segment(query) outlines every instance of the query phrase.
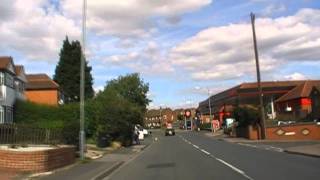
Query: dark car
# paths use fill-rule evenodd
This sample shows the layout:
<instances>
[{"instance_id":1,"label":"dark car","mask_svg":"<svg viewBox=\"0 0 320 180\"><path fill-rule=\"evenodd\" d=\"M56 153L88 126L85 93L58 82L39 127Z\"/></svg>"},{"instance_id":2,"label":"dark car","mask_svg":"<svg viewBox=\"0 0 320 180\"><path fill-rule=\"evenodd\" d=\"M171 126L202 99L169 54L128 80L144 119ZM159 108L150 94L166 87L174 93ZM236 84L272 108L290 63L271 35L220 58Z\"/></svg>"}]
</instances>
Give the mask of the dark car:
<instances>
[{"instance_id":1,"label":"dark car","mask_svg":"<svg viewBox=\"0 0 320 180\"><path fill-rule=\"evenodd\" d=\"M174 136L175 135L175 131L171 123L168 123L165 130L165 136L169 136L167 135L171 136Z\"/></svg>"},{"instance_id":2,"label":"dark car","mask_svg":"<svg viewBox=\"0 0 320 180\"><path fill-rule=\"evenodd\" d=\"M172 128L166 128L165 132L165 136L174 136L175 134L175 130Z\"/></svg>"}]
</instances>

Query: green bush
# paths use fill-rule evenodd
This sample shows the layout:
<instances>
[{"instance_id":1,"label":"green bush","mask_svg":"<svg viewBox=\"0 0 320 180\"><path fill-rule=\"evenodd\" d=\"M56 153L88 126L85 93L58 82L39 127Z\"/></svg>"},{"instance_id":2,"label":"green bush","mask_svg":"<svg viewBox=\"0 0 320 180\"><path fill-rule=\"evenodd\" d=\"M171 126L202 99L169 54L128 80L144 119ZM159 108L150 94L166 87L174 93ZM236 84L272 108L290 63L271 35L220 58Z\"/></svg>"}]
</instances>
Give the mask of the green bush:
<instances>
[{"instance_id":1,"label":"green bush","mask_svg":"<svg viewBox=\"0 0 320 180\"><path fill-rule=\"evenodd\" d=\"M15 118L14 116L15 123L20 124L28 125L29 126L41 128L58 129L62 130L62 143L78 145L79 127L79 103L70 104L59 106L55 106L41 105L26 101L17 101L15 107Z\"/></svg>"},{"instance_id":2,"label":"green bush","mask_svg":"<svg viewBox=\"0 0 320 180\"><path fill-rule=\"evenodd\" d=\"M235 109L233 113L233 118L238 122L238 126L241 127L246 127L246 126L255 124L259 122L259 114L258 110L253 108L247 107L239 107Z\"/></svg>"},{"instance_id":3,"label":"green bush","mask_svg":"<svg viewBox=\"0 0 320 180\"><path fill-rule=\"evenodd\" d=\"M143 124L143 117L145 113L147 104L150 102L146 95L150 87L141 80L138 74L130 74L132 75L122 76L114 80L109 81L103 91L99 93L94 99L87 100L85 104L85 126L86 136L96 142L98 137L109 137L108 141L116 140L125 145L130 145L135 124ZM17 101L15 109L15 122L19 124L26 124L42 128L56 128L62 130L62 134L65 143L70 144L78 144L79 140L79 103L72 103L60 106L52 106L40 105L29 102L25 102Z\"/></svg>"}]
</instances>

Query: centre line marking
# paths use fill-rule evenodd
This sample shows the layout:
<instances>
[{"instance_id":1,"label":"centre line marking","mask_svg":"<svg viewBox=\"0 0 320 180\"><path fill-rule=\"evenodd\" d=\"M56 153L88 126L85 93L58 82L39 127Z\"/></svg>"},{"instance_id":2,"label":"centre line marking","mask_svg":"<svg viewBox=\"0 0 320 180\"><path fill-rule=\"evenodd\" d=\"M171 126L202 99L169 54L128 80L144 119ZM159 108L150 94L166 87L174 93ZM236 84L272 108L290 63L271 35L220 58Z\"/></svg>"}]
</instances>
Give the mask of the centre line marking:
<instances>
[{"instance_id":1,"label":"centre line marking","mask_svg":"<svg viewBox=\"0 0 320 180\"><path fill-rule=\"evenodd\" d=\"M221 159L217 158L215 158L216 160L222 163L227 166L233 170L237 172L245 177L250 180L254 180L252 178L247 175L246 174L245 172L228 163Z\"/></svg>"},{"instance_id":2,"label":"centre line marking","mask_svg":"<svg viewBox=\"0 0 320 180\"><path fill-rule=\"evenodd\" d=\"M208 155L209 155L211 154L203 149L201 149L202 152Z\"/></svg>"},{"instance_id":3,"label":"centre line marking","mask_svg":"<svg viewBox=\"0 0 320 180\"><path fill-rule=\"evenodd\" d=\"M207 151L203 149L200 149L199 146L193 144L189 141L187 140L189 144L194 146L196 148L200 150L204 153L208 155L212 158L220 162L230 168L236 172L240 174L244 177L249 180L255 180L249 176L243 171L234 166L219 158L218 158L211 154ZM239 143L237 144L248 146L248 144ZM253 145L249 145L249 146L254 147Z\"/></svg>"},{"instance_id":4,"label":"centre line marking","mask_svg":"<svg viewBox=\"0 0 320 180\"><path fill-rule=\"evenodd\" d=\"M199 149L199 146L195 145L192 145L196 148Z\"/></svg>"}]
</instances>

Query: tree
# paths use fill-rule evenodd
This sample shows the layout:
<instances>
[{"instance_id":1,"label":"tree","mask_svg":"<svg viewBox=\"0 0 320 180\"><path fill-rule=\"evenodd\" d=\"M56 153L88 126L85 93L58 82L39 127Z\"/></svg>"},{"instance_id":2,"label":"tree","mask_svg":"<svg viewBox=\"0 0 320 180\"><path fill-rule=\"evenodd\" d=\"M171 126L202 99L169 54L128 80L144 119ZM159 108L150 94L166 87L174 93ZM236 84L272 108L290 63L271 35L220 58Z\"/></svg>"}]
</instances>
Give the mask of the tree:
<instances>
[{"instance_id":1,"label":"tree","mask_svg":"<svg viewBox=\"0 0 320 180\"><path fill-rule=\"evenodd\" d=\"M149 90L149 84L143 82L138 73L134 73L124 76L120 76L116 79L107 82L107 86L104 88L106 89L108 88L113 89L126 99L132 103L137 104L141 109L144 114L146 112L146 108L150 101L147 97L147 93Z\"/></svg>"},{"instance_id":2,"label":"tree","mask_svg":"<svg viewBox=\"0 0 320 180\"><path fill-rule=\"evenodd\" d=\"M79 41L75 41L69 42L68 37L63 41L63 45L59 55L61 56L55 70L54 79L59 85L65 97L65 103L74 102L80 102L80 74L81 56L82 50L81 45ZM85 99L92 98L94 94L94 91L92 87L93 83L93 79L91 73L92 68L88 64L85 60Z\"/></svg>"},{"instance_id":3,"label":"tree","mask_svg":"<svg viewBox=\"0 0 320 180\"><path fill-rule=\"evenodd\" d=\"M238 123L239 126L241 127L245 127L249 125L257 124L259 121L259 111L257 109L250 107L236 107L233 112L233 116Z\"/></svg>"},{"instance_id":4,"label":"tree","mask_svg":"<svg viewBox=\"0 0 320 180\"><path fill-rule=\"evenodd\" d=\"M108 136L123 142L131 141L131 137L134 124L142 124L144 115L146 110L146 107L150 101L146 95L149 89L149 86L141 80L138 74L129 74L131 75L121 76L116 79L109 81L102 92L99 92L94 100L90 104L90 108L86 110L89 118L88 127L90 132L96 137L103 135Z\"/></svg>"}]
</instances>

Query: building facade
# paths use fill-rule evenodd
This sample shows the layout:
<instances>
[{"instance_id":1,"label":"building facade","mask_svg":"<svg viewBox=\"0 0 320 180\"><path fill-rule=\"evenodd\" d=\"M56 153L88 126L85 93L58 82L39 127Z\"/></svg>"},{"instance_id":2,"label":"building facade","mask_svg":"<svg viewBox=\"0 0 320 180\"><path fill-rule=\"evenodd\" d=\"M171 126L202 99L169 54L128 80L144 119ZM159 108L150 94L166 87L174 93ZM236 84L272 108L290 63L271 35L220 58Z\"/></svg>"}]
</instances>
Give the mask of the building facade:
<instances>
[{"instance_id":1,"label":"building facade","mask_svg":"<svg viewBox=\"0 0 320 180\"><path fill-rule=\"evenodd\" d=\"M61 92L60 93L59 85L48 76L49 75L43 74L29 74L26 76L28 82L26 86L26 90L25 92L27 100L38 104L51 105L56 106L63 103L63 96Z\"/></svg>"},{"instance_id":2,"label":"building facade","mask_svg":"<svg viewBox=\"0 0 320 180\"><path fill-rule=\"evenodd\" d=\"M0 57L0 124L7 123L12 123L13 121L13 107L17 99L24 100L25 98L24 94L24 90L26 82L25 74L23 66L19 65L15 66L12 57Z\"/></svg>"},{"instance_id":3,"label":"building facade","mask_svg":"<svg viewBox=\"0 0 320 180\"><path fill-rule=\"evenodd\" d=\"M283 81L261 82L265 111L266 109L266 115L268 119L291 119L300 120L307 117L314 118L319 118L319 98L320 80L308 80L303 81ZM259 104L259 98L257 83L243 83L241 84L210 97L212 115L222 123L224 119L232 115L234 108L244 106L249 106L257 108ZM202 115L207 116L209 115L209 99L207 99L199 103L198 109Z\"/></svg>"}]
</instances>

